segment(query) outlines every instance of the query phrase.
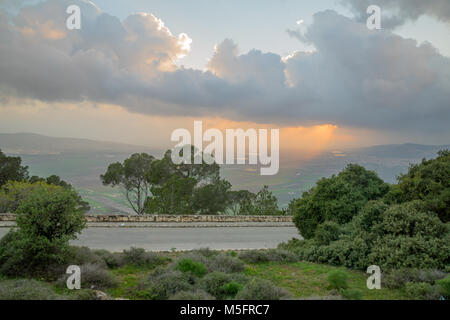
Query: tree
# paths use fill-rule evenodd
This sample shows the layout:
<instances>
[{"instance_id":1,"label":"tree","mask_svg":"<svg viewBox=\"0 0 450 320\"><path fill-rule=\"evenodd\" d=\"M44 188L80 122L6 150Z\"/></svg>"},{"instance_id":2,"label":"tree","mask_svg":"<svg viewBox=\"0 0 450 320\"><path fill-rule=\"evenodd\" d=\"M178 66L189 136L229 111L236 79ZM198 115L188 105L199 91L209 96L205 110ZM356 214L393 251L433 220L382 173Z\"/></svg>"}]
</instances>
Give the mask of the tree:
<instances>
[{"instance_id":1,"label":"tree","mask_svg":"<svg viewBox=\"0 0 450 320\"><path fill-rule=\"evenodd\" d=\"M194 164L195 147L191 146L191 164L186 163L174 164L172 160L172 151L168 150L160 160L155 160L152 164L152 170L147 172L146 180L152 184L151 190L152 196L148 198L145 204L145 211L149 213L170 214L216 214L220 212L224 212L228 204L228 199L227 194L231 186L230 182L220 179L220 167L215 163L209 164L204 161L200 164Z\"/></svg>"},{"instance_id":2,"label":"tree","mask_svg":"<svg viewBox=\"0 0 450 320\"><path fill-rule=\"evenodd\" d=\"M85 226L84 216L83 212L77 209L77 194L72 190L54 186L42 185L33 190L27 198L21 202L16 211L16 220L17 230L11 230L0 242L0 273L13 276L33 274L45 271L52 264L60 264L65 262L68 257L69 241L75 239Z\"/></svg>"},{"instance_id":3,"label":"tree","mask_svg":"<svg viewBox=\"0 0 450 320\"><path fill-rule=\"evenodd\" d=\"M151 180L148 178L151 177L152 165L155 161L154 157L145 153L134 154L122 163L118 162L109 165L106 173L100 176L104 185L119 186L123 188L127 200L133 209L138 214L143 214L145 206L144 207L145 202L150 194Z\"/></svg>"},{"instance_id":4,"label":"tree","mask_svg":"<svg viewBox=\"0 0 450 320\"><path fill-rule=\"evenodd\" d=\"M389 185L379 178L375 172L366 170L365 168L356 164L349 164L346 168L337 175L327 178L323 178L318 181L315 187L304 193L301 198L296 200L293 211L293 220L303 237L308 239L314 237L318 225L326 221L334 221L340 224L348 223L368 201L382 198L389 190Z\"/></svg>"},{"instance_id":5,"label":"tree","mask_svg":"<svg viewBox=\"0 0 450 320\"><path fill-rule=\"evenodd\" d=\"M152 197L148 197L145 206L145 212L155 214L193 214L194 212L192 197L193 190L197 181L193 178L181 177L174 175L166 180L165 183L159 186L151 186Z\"/></svg>"},{"instance_id":6,"label":"tree","mask_svg":"<svg viewBox=\"0 0 450 320\"><path fill-rule=\"evenodd\" d=\"M401 203L414 200L422 200L427 210L437 213L442 222L446 223L450 221L450 150L440 150L436 159L424 160L419 164L412 164L409 169L408 172L398 177L398 184L393 186L392 190L387 196L387 200L394 203Z\"/></svg>"},{"instance_id":7,"label":"tree","mask_svg":"<svg viewBox=\"0 0 450 320\"><path fill-rule=\"evenodd\" d=\"M266 184L256 195L254 202L254 214L259 215L275 215L279 214L278 202L276 197L269 190Z\"/></svg>"},{"instance_id":8,"label":"tree","mask_svg":"<svg viewBox=\"0 0 450 320\"><path fill-rule=\"evenodd\" d=\"M77 195L77 201L79 210L84 211L82 212L87 212L91 209L89 203L83 200L81 196L76 192L72 185L61 179L58 175L52 175L46 178L42 178L37 176L33 176L27 180L29 183L37 185L40 183L56 186L59 186L64 188L70 190L74 191Z\"/></svg>"},{"instance_id":9,"label":"tree","mask_svg":"<svg viewBox=\"0 0 450 320\"><path fill-rule=\"evenodd\" d=\"M28 167L20 165L22 161L20 157L12 157L6 156L0 149L0 187L7 183L9 181L22 181L28 179Z\"/></svg>"},{"instance_id":10,"label":"tree","mask_svg":"<svg viewBox=\"0 0 450 320\"><path fill-rule=\"evenodd\" d=\"M225 212L229 204L228 192L232 185L228 181L221 179L217 179L209 183L195 188L193 196L193 200L194 208L198 213L203 214L216 214Z\"/></svg>"},{"instance_id":11,"label":"tree","mask_svg":"<svg viewBox=\"0 0 450 320\"><path fill-rule=\"evenodd\" d=\"M229 208L233 215L251 215L254 211L253 202L256 195L247 190L239 190L237 191L229 191L228 194L229 204Z\"/></svg>"}]
</instances>

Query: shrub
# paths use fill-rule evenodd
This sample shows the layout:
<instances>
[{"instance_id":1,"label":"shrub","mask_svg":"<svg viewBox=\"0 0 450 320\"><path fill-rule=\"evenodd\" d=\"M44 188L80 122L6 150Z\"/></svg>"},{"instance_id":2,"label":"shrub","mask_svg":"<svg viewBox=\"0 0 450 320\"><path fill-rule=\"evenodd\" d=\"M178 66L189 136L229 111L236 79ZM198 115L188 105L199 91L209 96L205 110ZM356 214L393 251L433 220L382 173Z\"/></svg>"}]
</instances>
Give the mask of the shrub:
<instances>
[{"instance_id":1,"label":"shrub","mask_svg":"<svg viewBox=\"0 0 450 320\"><path fill-rule=\"evenodd\" d=\"M61 264L67 261L69 248L69 240L75 239L77 234L85 227L84 214L77 209L77 196L73 191L57 187L51 190L44 187L39 187L32 191L28 197L21 203L16 212L17 231L11 231L5 240L0 243L0 272L13 276L43 273L49 264Z\"/></svg>"},{"instance_id":2,"label":"shrub","mask_svg":"<svg viewBox=\"0 0 450 320\"><path fill-rule=\"evenodd\" d=\"M207 269L205 265L201 263L193 261L193 260L186 258L184 258L177 262L176 267L175 265L175 270L178 270L184 273L189 273L195 276L200 277L204 276L207 272Z\"/></svg>"},{"instance_id":3,"label":"shrub","mask_svg":"<svg viewBox=\"0 0 450 320\"><path fill-rule=\"evenodd\" d=\"M398 184L389 195L389 198L398 203L414 200L422 200L427 211L434 211L443 223L450 222L450 150L443 150L438 153L437 159L424 160L419 164L412 164L406 174L401 175L398 179Z\"/></svg>"},{"instance_id":4,"label":"shrub","mask_svg":"<svg viewBox=\"0 0 450 320\"><path fill-rule=\"evenodd\" d=\"M239 253L239 258L248 263L255 263L272 262L270 261L277 262L293 262L298 261L298 257L292 252L286 250L278 249L270 249L268 250L250 250Z\"/></svg>"},{"instance_id":5,"label":"shrub","mask_svg":"<svg viewBox=\"0 0 450 320\"><path fill-rule=\"evenodd\" d=\"M333 221L326 221L318 226L315 235L316 242L320 245L327 245L331 242L336 240L339 238L340 230L339 224Z\"/></svg>"},{"instance_id":6,"label":"shrub","mask_svg":"<svg viewBox=\"0 0 450 320\"><path fill-rule=\"evenodd\" d=\"M275 286L269 281L263 279L255 278L249 282L245 285L243 289L237 293L236 298L238 300L278 300L289 297L289 293L284 289Z\"/></svg>"},{"instance_id":7,"label":"shrub","mask_svg":"<svg viewBox=\"0 0 450 320\"><path fill-rule=\"evenodd\" d=\"M91 264L103 265L106 266L105 262L102 258L89 248L87 247L83 247L71 246L69 249L69 255L68 262L71 264L78 265L82 265L90 263Z\"/></svg>"},{"instance_id":8,"label":"shrub","mask_svg":"<svg viewBox=\"0 0 450 320\"><path fill-rule=\"evenodd\" d=\"M121 261L120 257L116 254L114 254L106 250L94 250L93 253L97 256L101 258L108 268L112 268L113 269L121 266L122 261Z\"/></svg>"},{"instance_id":9,"label":"shrub","mask_svg":"<svg viewBox=\"0 0 450 320\"><path fill-rule=\"evenodd\" d=\"M424 269L429 268L443 268L449 260L450 250L450 244L443 239L433 238L414 237L389 235L378 239L373 245L372 251L369 255L369 260L383 269L400 268L420 268Z\"/></svg>"},{"instance_id":10,"label":"shrub","mask_svg":"<svg viewBox=\"0 0 450 320\"><path fill-rule=\"evenodd\" d=\"M327 279L330 288L333 289L339 290L348 288L348 284L347 283L348 277L347 273L341 270L334 270L329 273Z\"/></svg>"},{"instance_id":11,"label":"shrub","mask_svg":"<svg viewBox=\"0 0 450 320\"><path fill-rule=\"evenodd\" d=\"M207 266L210 271L216 271L228 273L233 273L240 272L244 271L245 267L244 263L240 260L229 255L222 253L215 256L207 262Z\"/></svg>"},{"instance_id":12,"label":"shrub","mask_svg":"<svg viewBox=\"0 0 450 320\"><path fill-rule=\"evenodd\" d=\"M244 285L243 285L240 283L233 281L230 282L226 284L221 287L221 291L227 296L234 297L237 293L243 289Z\"/></svg>"},{"instance_id":13,"label":"shrub","mask_svg":"<svg viewBox=\"0 0 450 320\"><path fill-rule=\"evenodd\" d=\"M196 290L194 291L182 291L178 292L170 297L169 300L214 300L215 298L204 291L200 290Z\"/></svg>"},{"instance_id":14,"label":"shrub","mask_svg":"<svg viewBox=\"0 0 450 320\"><path fill-rule=\"evenodd\" d=\"M64 296L57 295L55 291L49 284L35 280L25 279L19 279L15 280L4 280L0 281L0 300L55 300L64 299Z\"/></svg>"},{"instance_id":15,"label":"shrub","mask_svg":"<svg viewBox=\"0 0 450 320\"><path fill-rule=\"evenodd\" d=\"M133 247L128 250L124 250L121 259L121 265L148 266L157 266L166 263L167 259L160 255L156 253L151 252L147 252L142 248L135 248Z\"/></svg>"},{"instance_id":16,"label":"shrub","mask_svg":"<svg viewBox=\"0 0 450 320\"><path fill-rule=\"evenodd\" d=\"M99 289L101 290L111 288L118 286L118 282L110 272L106 270L104 266L89 263L80 266L81 272L81 287L85 289ZM66 274L63 274L56 283L59 287L64 288L66 287L66 281L70 275Z\"/></svg>"},{"instance_id":17,"label":"shrub","mask_svg":"<svg viewBox=\"0 0 450 320\"><path fill-rule=\"evenodd\" d=\"M190 284L186 275L179 271L168 271L154 276L150 276L146 281L142 282L138 285L138 289L143 290L148 293L148 297L152 299L163 300L167 299L172 296L178 292L187 291L192 291L192 285Z\"/></svg>"},{"instance_id":18,"label":"shrub","mask_svg":"<svg viewBox=\"0 0 450 320\"><path fill-rule=\"evenodd\" d=\"M212 272L203 277L199 283L199 286L207 292L217 298L222 298L224 294L223 286L230 282L231 279L230 276L222 272Z\"/></svg>"},{"instance_id":19,"label":"shrub","mask_svg":"<svg viewBox=\"0 0 450 320\"><path fill-rule=\"evenodd\" d=\"M349 288L351 289L346 289L341 291L342 296L346 299L351 300L361 300L362 298L362 291L358 289L353 289Z\"/></svg>"},{"instance_id":20,"label":"shrub","mask_svg":"<svg viewBox=\"0 0 450 320\"><path fill-rule=\"evenodd\" d=\"M441 271L434 269L429 269L425 270L421 269L400 269L396 270L392 270L387 273L383 273L382 277L382 281L383 285L389 288L396 289L403 288L407 282L424 282L428 283L432 285L436 283L437 280L445 278L447 274Z\"/></svg>"},{"instance_id":21,"label":"shrub","mask_svg":"<svg viewBox=\"0 0 450 320\"><path fill-rule=\"evenodd\" d=\"M441 294L447 299L449 299L450 297L450 274L443 279L435 281L437 282L435 283L439 286Z\"/></svg>"},{"instance_id":22,"label":"shrub","mask_svg":"<svg viewBox=\"0 0 450 320\"><path fill-rule=\"evenodd\" d=\"M428 283L426 283L422 282L418 283L409 282L405 284L405 294L411 299L417 300L430 299L434 299L438 298L435 294L433 298L433 290L432 286Z\"/></svg>"},{"instance_id":23,"label":"shrub","mask_svg":"<svg viewBox=\"0 0 450 320\"><path fill-rule=\"evenodd\" d=\"M376 200L381 198L389 191L389 185L382 181L375 172L366 170L365 168L355 164L350 164L340 173L329 178L323 178L317 182L316 186L307 192L303 193L302 198L298 199L292 206L293 216L293 221L300 233L306 240L314 237L318 225L327 221L334 221L340 224L348 223L360 210L369 200Z\"/></svg>"}]
</instances>

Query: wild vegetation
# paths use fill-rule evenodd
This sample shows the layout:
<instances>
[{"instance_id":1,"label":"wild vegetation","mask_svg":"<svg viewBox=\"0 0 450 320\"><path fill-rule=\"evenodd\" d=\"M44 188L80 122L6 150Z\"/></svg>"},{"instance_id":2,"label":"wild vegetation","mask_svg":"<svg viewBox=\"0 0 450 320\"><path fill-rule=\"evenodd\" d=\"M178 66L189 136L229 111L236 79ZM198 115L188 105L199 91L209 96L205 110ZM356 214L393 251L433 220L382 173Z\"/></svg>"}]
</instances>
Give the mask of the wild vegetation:
<instances>
[{"instance_id":1,"label":"wild vegetation","mask_svg":"<svg viewBox=\"0 0 450 320\"><path fill-rule=\"evenodd\" d=\"M157 159L145 153L132 155L122 163L118 162L110 164L105 174L101 175L101 179L104 185L120 187L124 192L126 199L137 214L214 214L255 215L271 215L286 214L278 208L278 200L265 185L256 195L246 190L233 191L231 183L220 177L220 167L216 163L208 164L202 159L202 164L184 164L177 165L172 162L171 155L172 150L168 150L161 159ZM193 149L191 153L193 158L195 153Z\"/></svg>"},{"instance_id":2,"label":"wild vegetation","mask_svg":"<svg viewBox=\"0 0 450 320\"><path fill-rule=\"evenodd\" d=\"M357 165L350 165L342 172L329 178L322 178L313 189L303 194L302 198L293 201L290 206L294 222L305 240L301 241L294 239L287 243L281 244L280 248L297 255L300 260L364 270L371 265L377 265L389 275L386 280L388 284L409 291L409 298L437 298L443 295L439 288L444 288L448 280L446 273L450 271L450 228L448 216L450 196L450 151L442 150L436 159L424 160L420 164L412 165L407 173L398 177L398 184L389 186L377 177L376 173L368 171ZM406 280L393 280L401 274Z\"/></svg>"},{"instance_id":3,"label":"wild vegetation","mask_svg":"<svg viewBox=\"0 0 450 320\"><path fill-rule=\"evenodd\" d=\"M142 299L290 299L302 298L323 299L450 299L449 255L450 235L448 216L448 195L450 176L450 151L441 151L436 159L424 160L421 164L412 166L409 172L400 176L398 185L386 185L376 174L356 165L350 165L339 174L319 181L317 186L290 205L295 223L306 239L280 244L279 249L221 252L205 249L182 253L152 253L135 247L119 253L70 246L69 241L76 238L85 226L82 208L78 194L69 187L42 181L33 182L22 176L27 181L17 182L6 181L2 187L3 201L15 210L17 226L0 240L0 299L92 299L98 297L93 289L105 291L111 298ZM65 269L72 264L80 265L82 273L82 290L69 291L65 286L67 277ZM365 287L367 276L364 271L370 265L379 265L382 270L382 290L369 290ZM185 168L186 177L178 173L174 177L182 179L208 175L215 170L206 168ZM261 195L254 198L260 203L272 203L272 198L264 187ZM8 159L21 175L20 161ZM3 176L7 175L11 166L2 166ZM152 165L166 166L155 160L151 160ZM152 172L161 175L164 170Z\"/></svg>"}]
</instances>

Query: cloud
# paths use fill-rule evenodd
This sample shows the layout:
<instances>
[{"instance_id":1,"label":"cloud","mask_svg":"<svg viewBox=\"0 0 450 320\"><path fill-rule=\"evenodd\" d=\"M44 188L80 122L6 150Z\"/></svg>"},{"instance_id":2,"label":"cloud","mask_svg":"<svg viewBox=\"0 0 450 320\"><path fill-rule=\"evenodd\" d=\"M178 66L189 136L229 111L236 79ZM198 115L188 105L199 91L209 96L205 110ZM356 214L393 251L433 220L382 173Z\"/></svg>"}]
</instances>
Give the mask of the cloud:
<instances>
[{"instance_id":1,"label":"cloud","mask_svg":"<svg viewBox=\"0 0 450 320\"><path fill-rule=\"evenodd\" d=\"M229 38L217 45L205 71L177 67L177 60L189 52L190 38L184 34L176 36L153 14L133 14L122 21L101 11L90 3L78 0L49 0L38 5L24 7L14 18L4 12L10 19L0 19L0 97L15 96L47 102L88 102L119 105L134 113L157 115L202 117L223 117L231 120L270 123L291 126L331 123L337 125L409 132L421 130L425 133L449 133L450 107L450 59L442 56L429 44L418 45L414 40L404 39L387 30L371 31L363 24L330 11L318 12L302 37L317 49L313 52L296 52L285 60L276 54L252 50L246 53L240 53L237 45ZM82 29L78 31L65 30L65 9L68 4L79 4L82 8Z\"/></svg>"},{"instance_id":2,"label":"cloud","mask_svg":"<svg viewBox=\"0 0 450 320\"><path fill-rule=\"evenodd\" d=\"M366 21L368 16L366 12L369 5L377 5L382 9L382 13L389 13L385 15L382 21L383 28L392 28L401 25L410 20L411 21L417 20L421 15L428 15L446 23L450 23L450 1L446 0L375 0L341 0L341 3L350 8L356 15L358 21Z\"/></svg>"}]
</instances>

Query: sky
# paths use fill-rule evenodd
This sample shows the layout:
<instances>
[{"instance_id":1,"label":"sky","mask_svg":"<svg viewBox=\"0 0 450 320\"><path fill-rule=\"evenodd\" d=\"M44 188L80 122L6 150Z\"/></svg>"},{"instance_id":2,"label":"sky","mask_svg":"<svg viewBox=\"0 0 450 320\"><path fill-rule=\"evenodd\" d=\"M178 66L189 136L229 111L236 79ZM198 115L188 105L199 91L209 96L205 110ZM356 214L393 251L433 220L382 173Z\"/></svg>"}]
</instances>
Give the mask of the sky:
<instances>
[{"instance_id":1,"label":"sky","mask_svg":"<svg viewBox=\"0 0 450 320\"><path fill-rule=\"evenodd\" d=\"M414 142L430 144L447 144L450 140L450 2L446 0L325 0L311 1L289 0L97 0L0 0L0 132L31 132L55 136L74 137L123 142L166 148L171 147L170 134L176 128L192 128L194 120L203 120L206 128L280 128L280 146L291 153L316 153L322 150L379 144ZM81 30L67 30L65 9L72 4L80 5L82 22ZM366 8L372 4L380 5L382 30L368 30Z\"/></svg>"}]
</instances>

